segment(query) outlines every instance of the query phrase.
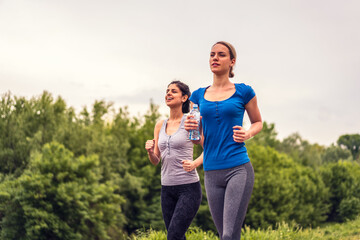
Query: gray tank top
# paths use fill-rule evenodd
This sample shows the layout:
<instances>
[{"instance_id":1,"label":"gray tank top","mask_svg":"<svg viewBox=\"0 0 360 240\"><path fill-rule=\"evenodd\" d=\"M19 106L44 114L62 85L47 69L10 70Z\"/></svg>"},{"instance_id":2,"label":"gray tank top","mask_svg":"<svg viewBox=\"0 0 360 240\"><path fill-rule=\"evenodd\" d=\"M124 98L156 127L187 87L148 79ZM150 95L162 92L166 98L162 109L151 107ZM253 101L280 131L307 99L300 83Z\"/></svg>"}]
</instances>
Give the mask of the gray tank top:
<instances>
[{"instance_id":1,"label":"gray tank top","mask_svg":"<svg viewBox=\"0 0 360 240\"><path fill-rule=\"evenodd\" d=\"M184 123L186 116L184 115L182 119L179 127L177 131L171 135L167 135L166 130L167 123L168 119L164 120L162 127L159 133L158 145L161 155L161 184L165 186L170 186L193 183L199 181L199 177L195 168L192 172L187 172L183 169L181 161L184 160L193 160L193 143L189 140L188 136L188 132L184 128Z\"/></svg>"}]
</instances>

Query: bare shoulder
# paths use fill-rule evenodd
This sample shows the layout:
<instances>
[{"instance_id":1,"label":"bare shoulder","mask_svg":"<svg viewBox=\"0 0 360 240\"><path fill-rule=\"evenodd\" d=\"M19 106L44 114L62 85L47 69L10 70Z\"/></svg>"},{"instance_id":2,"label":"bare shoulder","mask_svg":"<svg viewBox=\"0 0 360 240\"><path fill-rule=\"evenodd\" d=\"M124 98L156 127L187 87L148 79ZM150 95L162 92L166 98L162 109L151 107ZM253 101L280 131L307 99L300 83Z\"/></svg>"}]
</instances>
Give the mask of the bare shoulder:
<instances>
[{"instance_id":1,"label":"bare shoulder","mask_svg":"<svg viewBox=\"0 0 360 240\"><path fill-rule=\"evenodd\" d=\"M161 120L157 122L154 128L154 138L155 140L158 139L161 128L164 121L165 120Z\"/></svg>"},{"instance_id":2,"label":"bare shoulder","mask_svg":"<svg viewBox=\"0 0 360 240\"><path fill-rule=\"evenodd\" d=\"M156 123L155 127L155 131L159 131L161 128L163 124L164 120L160 120Z\"/></svg>"}]
</instances>

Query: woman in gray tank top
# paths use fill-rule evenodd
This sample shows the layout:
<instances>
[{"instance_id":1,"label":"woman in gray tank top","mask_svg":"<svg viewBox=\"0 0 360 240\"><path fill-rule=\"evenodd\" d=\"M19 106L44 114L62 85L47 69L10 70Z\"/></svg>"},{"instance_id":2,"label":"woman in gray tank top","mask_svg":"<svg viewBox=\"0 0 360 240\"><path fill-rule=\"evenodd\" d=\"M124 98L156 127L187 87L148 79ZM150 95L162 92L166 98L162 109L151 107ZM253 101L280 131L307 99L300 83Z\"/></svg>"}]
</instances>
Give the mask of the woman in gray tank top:
<instances>
[{"instance_id":1,"label":"woman in gray tank top","mask_svg":"<svg viewBox=\"0 0 360 240\"><path fill-rule=\"evenodd\" d=\"M191 94L188 86L180 81L174 81L169 84L166 92L165 101L170 110L170 115L168 119L159 121L156 125L154 131L154 139L146 141L145 147L148 152L148 156L151 163L157 165L161 160L161 203L163 216L167 232L167 240L178 239L186 239L185 234L197 212L201 203L202 195L201 187L196 167L202 164L202 155L193 162L193 145L188 137L188 133L184 128L184 122L185 118L184 113L188 113L190 109L190 105L189 98Z\"/></svg>"}]
</instances>

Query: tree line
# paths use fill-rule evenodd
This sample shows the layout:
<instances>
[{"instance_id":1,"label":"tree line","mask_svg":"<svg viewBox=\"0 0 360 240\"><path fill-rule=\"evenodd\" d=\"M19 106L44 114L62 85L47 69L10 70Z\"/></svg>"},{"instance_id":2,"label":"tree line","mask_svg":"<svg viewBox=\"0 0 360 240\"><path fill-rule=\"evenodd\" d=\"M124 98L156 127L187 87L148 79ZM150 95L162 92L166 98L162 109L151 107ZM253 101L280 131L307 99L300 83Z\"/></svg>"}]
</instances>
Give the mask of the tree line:
<instances>
[{"instance_id":1,"label":"tree line","mask_svg":"<svg viewBox=\"0 0 360 240\"><path fill-rule=\"evenodd\" d=\"M160 203L160 166L150 165L144 146L145 140L153 138L154 125L161 117L157 105L150 102L149 110L142 116L131 116L126 106L115 110L112 104L104 101L95 101L90 110L86 106L79 112L68 106L61 97L54 98L51 93L45 91L39 96L28 99L7 93L2 95L0 105L0 239L124 239L138 229L151 229L161 230L165 228L162 218ZM343 222L349 219L353 219L360 214L360 160L359 156L360 134L348 134L340 136L335 144L326 147L318 144L311 144L295 133L280 141L275 130L275 124L265 122L262 132L250 140L246 144L255 172L255 184L246 219L245 224L253 228L267 228L281 222L294 222L303 227L316 226L326 222ZM193 225L205 230L215 230L208 208L203 181L203 171L201 166L198 170L201 179L203 190L203 200ZM194 157L198 156L203 150L197 145L194 149Z\"/></svg>"}]
</instances>

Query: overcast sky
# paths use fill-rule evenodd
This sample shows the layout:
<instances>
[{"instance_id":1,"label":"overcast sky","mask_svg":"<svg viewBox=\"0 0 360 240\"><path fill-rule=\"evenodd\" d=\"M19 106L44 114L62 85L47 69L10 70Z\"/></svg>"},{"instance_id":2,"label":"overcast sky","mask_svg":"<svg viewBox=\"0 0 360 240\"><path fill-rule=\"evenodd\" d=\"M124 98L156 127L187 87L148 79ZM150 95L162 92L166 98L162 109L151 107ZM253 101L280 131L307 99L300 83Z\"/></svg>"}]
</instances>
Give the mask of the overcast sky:
<instances>
[{"instance_id":1,"label":"overcast sky","mask_svg":"<svg viewBox=\"0 0 360 240\"><path fill-rule=\"evenodd\" d=\"M149 108L150 99L160 106L161 114L168 111L164 101L165 88L170 81L177 79L187 83L192 90L212 84L212 76L208 63L211 46L217 41L224 40L234 44L238 54L233 82L243 82L254 87L263 120L275 124L280 139L297 132L309 142L329 145L336 142L340 135L360 133L360 0L235 0L231 1L197 0L97 0L0 0L0 95L10 91L13 95L26 97L39 96L45 89L56 96L64 98L68 105L79 109L85 106L91 107L95 100L113 101L116 107L127 106L133 115L144 114Z\"/></svg>"}]
</instances>

